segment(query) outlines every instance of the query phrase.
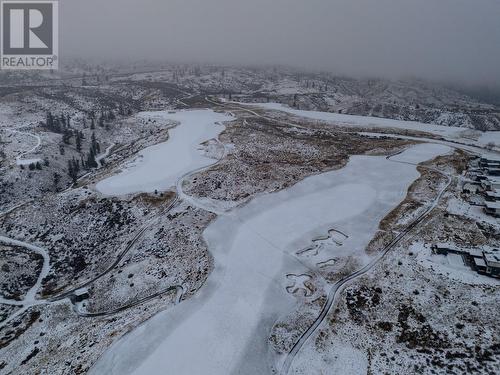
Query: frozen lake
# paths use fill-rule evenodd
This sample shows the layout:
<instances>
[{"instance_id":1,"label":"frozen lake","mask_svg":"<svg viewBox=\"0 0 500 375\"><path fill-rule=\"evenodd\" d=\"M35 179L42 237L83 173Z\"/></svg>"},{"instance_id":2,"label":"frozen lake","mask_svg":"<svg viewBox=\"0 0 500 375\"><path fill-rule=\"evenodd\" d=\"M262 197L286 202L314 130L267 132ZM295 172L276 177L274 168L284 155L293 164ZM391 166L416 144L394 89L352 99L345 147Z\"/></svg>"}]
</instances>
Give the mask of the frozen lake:
<instances>
[{"instance_id":1,"label":"frozen lake","mask_svg":"<svg viewBox=\"0 0 500 375\"><path fill-rule=\"evenodd\" d=\"M108 350L90 373L97 374L227 374L231 373L252 374L267 374L274 364L267 342L271 328L278 317L289 312L296 302L295 297L287 293L288 280L286 274L290 272L308 272L294 254L317 236L323 235L333 228L341 230L350 237L344 244L345 251L353 253L368 262L364 249L377 230L380 220L402 201L410 184L419 176L415 166L394 162L383 157L355 156L344 169L310 177L286 190L257 197L245 206L234 209L230 215L220 217L203 233L215 260L215 269L202 289L192 298L171 309L159 314L124 337ZM421 162L450 151L449 147L438 145L418 145L393 158L407 161ZM317 261L324 261L333 254L320 254Z\"/></svg>"},{"instance_id":2,"label":"frozen lake","mask_svg":"<svg viewBox=\"0 0 500 375\"><path fill-rule=\"evenodd\" d=\"M199 150L200 144L218 136L225 128L218 123L233 120L230 116L209 110L195 110L191 111L181 111L174 113L169 113L165 111L157 112L144 112L138 115L154 119L159 117L180 123L178 126L169 131L169 140L165 142L146 148L140 152L138 158L124 166L123 170L117 174L101 181L96 185L96 189L103 194L113 196L144 192L164 191L175 185L178 179L188 172L214 163L214 160L203 155Z\"/></svg>"}]
</instances>

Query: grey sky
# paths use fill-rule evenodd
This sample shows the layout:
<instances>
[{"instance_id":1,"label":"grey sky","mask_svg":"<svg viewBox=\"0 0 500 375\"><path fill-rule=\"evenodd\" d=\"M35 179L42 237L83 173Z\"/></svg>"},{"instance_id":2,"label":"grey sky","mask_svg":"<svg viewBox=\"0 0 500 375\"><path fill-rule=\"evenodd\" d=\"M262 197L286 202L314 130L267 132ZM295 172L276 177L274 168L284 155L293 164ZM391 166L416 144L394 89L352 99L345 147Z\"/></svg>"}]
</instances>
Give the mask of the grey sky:
<instances>
[{"instance_id":1,"label":"grey sky","mask_svg":"<svg viewBox=\"0 0 500 375\"><path fill-rule=\"evenodd\" d=\"M61 0L61 35L63 56L79 56L131 58L163 58L169 61L252 64L283 64L330 71L341 74L397 77L402 76L414 76L431 79L460 81L471 83L493 83L500 86L500 0L168 0Z\"/></svg>"}]
</instances>

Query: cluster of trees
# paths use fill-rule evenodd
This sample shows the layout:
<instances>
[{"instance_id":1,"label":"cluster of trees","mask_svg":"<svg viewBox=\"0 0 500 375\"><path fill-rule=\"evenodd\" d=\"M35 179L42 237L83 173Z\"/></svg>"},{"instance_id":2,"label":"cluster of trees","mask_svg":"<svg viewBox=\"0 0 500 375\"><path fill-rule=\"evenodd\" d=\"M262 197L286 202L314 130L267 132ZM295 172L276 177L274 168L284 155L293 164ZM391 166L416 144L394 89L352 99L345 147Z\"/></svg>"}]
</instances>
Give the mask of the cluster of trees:
<instances>
[{"instance_id":1,"label":"cluster of trees","mask_svg":"<svg viewBox=\"0 0 500 375\"><path fill-rule=\"evenodd\" d=\"M65 154L65 145L71 145L73 137L75 141L75 148L81 155L80 159L73 157L68 160L67 172L74 184L77 180L81 170L87 170L98 167L97 157L101 150L95 132L92 133L89 150L86 154L82 154L83 142L85 139L85 135L82 131L71 128L71 119L69 115L62 114L58 116L54 116L49 110L46 117L46 122L42 125L51 131L62 135L62 141L59 147L61 156ZM83 118L83 127L88 128L89 121L91 130L96 130L96 125L109 131L109 124L117 118L114 110L102 110L98 113L91 111L87 119ZM120 105L117 112L121 116L131 115L133 110ZM57 188L61 177L58 173L54 173L54 184ZM41 165L38 163L33 165L33 169L41 169Z\"/></svg>"},{"instance_id":2,"label":"cluster of trees","mask_svg":"<svg viewBox=\"0 0 500 375\"><path fill-rule=\"evenodd\" d=\"M306 80L305 86L307 89L312 88L312 89L316 89L316 88L321 91L328 91L328 83L325 83L323 87L322 84L318 82Z\"/></svg>"},{"instance_id":3,"label":"cluster of trees","mask_svg":"<svg viewBox=\"0 0 500 375\"><path fill-rule=\"evenodd\" d=\"M68 175L72 180L74 184L77 181L79 172L80 170L80 162L73 157L72 159L68 160Z\"/></svg>"},{"instance_id":4,"label":"cluster of trees","mask_svg":"<svg viewBox=\"0 0 500 375\"><path fill-rule=\"evenodd\" d=\"M61 114L58 116L54 116L49 110L46 117L46 121L43 125L49 130L56 133L62 133L67 130L71 127L71 120L69 115Z\"/></svg>"},{"instance_id":5,"label":"cluster of trees","mask_svg":"<svg viewBox=\"0 0 500 375\"><path fill-rule=\"evenodd\" d=\"M82 163L86 169L97 168L98 164L96 160L96 156L100 153L100 145L96 138L95 133L92 134L92 135L90 147L85 161L82 160Z\"/></svg>"},{"instance_id":6,"label":"cluster of trees","mask_svg":"<svg viewBox=\"0 0 500 375\"><path fill-rule=\"evenodd\" d=\"M68 161L68 169L67 171L69 176L73 181L74 184L77 181L79 173L82 169L88 170L93 168L97 168L99 164L96 159L97 156L100 152L100 145L96 137L95 133L92 133L91 141L89 151L84 158L83 154L80 160L78 160L74 157Z\"/></svg>"},{"instance_id":7,"label":"cluster of trees","mask_svg":"<svg viewBox=\"0 0 500 375\"><path fill-rule=\"evenodd\" d=\"M104 128L108 131L110 129L109 124L109 122L115 120L116 116L113 110L106 111L102 110L104 111L101 111L99 116L98 118L96 114L93 110L90 114L89 119L90 123L90 127L91 131L96 129L96 123L97 121L99 127ZM87 120L83 119L83 125L86 129L87 125Z\"/></svg>"},{"instance_id":8,"label":"cluster of trees","mask_svg":"<svg viewBox=\"0 0 500 375\"><path fill-rule=\"evenodd\" d=\"M31 163L28 165L28 169L31 171L38 170L42 170L42 164L38 161L36 162ZM46 167L49 166L49 161L48 159L44 159L43 163ZM23 171L25 168L25 167L22 163L20 166L20 167Z\"/></svg>"},{"instance_id":9,"label":"cluster of trees","mask_svg":"<svg viewBox=\"0 0 500 375\"><path fill-rule=\"evenodd\" d=\"M53 133L63 134L63 142L67 144L71 138L75 135L71 128L71 120L70 116L66 114L62 114L58 116L55 116L49 111L46 116L46 122L41 124ZM90 122L90 130L96 130L96 122L99 127L109 130L109 123L116 119L116 113L112 110L101 110L98 117L94 111L90 112L88 121ZM132 111L130 108L126 108L121 104L118 109L119 116L132 115ZM83 127L87 129L87 119L83 119Z\"/></svg>"}]
</instances>

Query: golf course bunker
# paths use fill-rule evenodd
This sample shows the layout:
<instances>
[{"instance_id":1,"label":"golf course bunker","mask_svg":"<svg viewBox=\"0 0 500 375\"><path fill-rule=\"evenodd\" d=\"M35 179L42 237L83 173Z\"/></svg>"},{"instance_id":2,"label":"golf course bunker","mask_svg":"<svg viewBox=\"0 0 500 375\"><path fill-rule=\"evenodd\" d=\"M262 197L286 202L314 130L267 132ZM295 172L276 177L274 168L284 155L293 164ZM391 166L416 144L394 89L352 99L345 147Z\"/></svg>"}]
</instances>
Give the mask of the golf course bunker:
<instances>
[{"instance_id":1,"label":"golf course bunker","mask_svg":"<svg viewBox=\"0 0 500 375\"><path fill-rule=\"evenodd\" d=\"M343 169L310 177L283 191L259 196L245 206L236 208L228 215L220 217L207 228L204 235L215 261L215 269L202 289L193 297L173 308L157 315L113 345L90 372L94 374L221 374L268 374L276 363L268 345L268 339L272 326L280 316L284 316L296 305L297 299L286 290L290 285L289 274L300 275L309 273L296 255L297 249L304 248L315 238L323 236L333 228L337 228L347 235L343 247L369 261L364 249L376 232L380 221L406 197L407 189L419 176L415 166L391 161L384 157L354 156ZM450 150L444 146L438 149L431 146L426 154L420 147L416 149L421 162L435 157ZM325 252L316 262L327 261L332 255ZM418 156L409 155L413 161ZM413 152L411 148L402 154Z\"/></svg>"}]
</instances>

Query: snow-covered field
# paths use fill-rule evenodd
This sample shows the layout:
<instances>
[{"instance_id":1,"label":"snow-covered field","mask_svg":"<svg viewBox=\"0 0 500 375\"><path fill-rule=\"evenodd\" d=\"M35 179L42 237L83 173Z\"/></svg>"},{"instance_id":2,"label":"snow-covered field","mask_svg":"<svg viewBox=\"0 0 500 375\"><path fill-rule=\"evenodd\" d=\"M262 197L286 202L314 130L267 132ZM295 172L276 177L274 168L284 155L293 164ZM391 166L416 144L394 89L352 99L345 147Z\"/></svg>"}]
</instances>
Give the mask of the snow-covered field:
<instances>
[{"instance_id":1,"label":"snow-covered field","mask_svg":"<svg viewBox=\"0 0 500 375\"><path fill-rule=\"evenodd\" d=\"M297 110L289 107L280 103L252 103L252 105L257 106L264 109L282 111L297 116L321 121L338 123L353 126L373 127L382 128L394 128L418 131L423 131L442 136L458 136L468 129L453 127L426 124L418 122L397 120L366 116L348 115L329 112Z\"/></svg>"},{"instance_id":2,"label":"snow-covered field","mask_svg":"<svg viewBox=\"0 0 500 375\"><path fill-rule=\"evenodd\" d=\"M229 215L221 216L203 233L215 260L215 269L208 281L196 296L171 310L161 313L124 337L107 352L92 370L92 374L153 374L162 373L183 374L268 373L271 366L275 366L274 359L270 357L267 342L271 327L279 316L287 313L296 302L294 296L286 292L290 283L286 273L315 272L305 268L296 253L313 239L323 235L333 228L340 230L349 236L341 249L359 257L362 264L370 261L363 251L377 230L380 220L405 197L407 188L419 176L415 167L404 163L396 163L383 157L356 156L352 158L346 168L311 177L282 192L260 196L244 207L235 208ZM407 161L421 162L450 151L447 146L421 145L404 152L400 157ZM335 256L335 253L321 252L313 261L319 263Z\"/></svg>"},{"instance_id":3,"label":"snow-covered field","mask_svg":"<svg viewBox=\"0 0 500 375\"><path fill-rule=\"evenodd\" d=\"M392 128L416 131L425 132L446 138L460 141L468 143L475 143L479 146L485 146L491 143L500 148L500 132L494 131L480 132L464 128L423 123L414 121L406 121L375 117L365 116L349 115L329 112L298 110L279 103L248 103L250 105L269 110L275 110L285 112L296 116L320 121L336 123L351 126L355 126L377 128ZM241 105L246 103L237 103Z\"/></svg>"},{"instance_id":4,"label":"snow-covered field","mask_svg":"<svg viewBox=\"0 0 500 375\"><path fill-rule=\"evenodd\" d=\"M168 141L144 149L135 160L124 167L123 171L100 182L96 185L96 189L106 195L123 195L132 193L145 192L163 191L175 185L179 177L190 171L212 164L213 160L203 155L199 150L200 144L217 136L223 131L224 127L218 123L230 121L232 117L209 110L194 110L171 113L165 111L157 112L141 113L140 116L170 120L180 124L169 132L170 137Z\"/></svg>"}]
</instances>

